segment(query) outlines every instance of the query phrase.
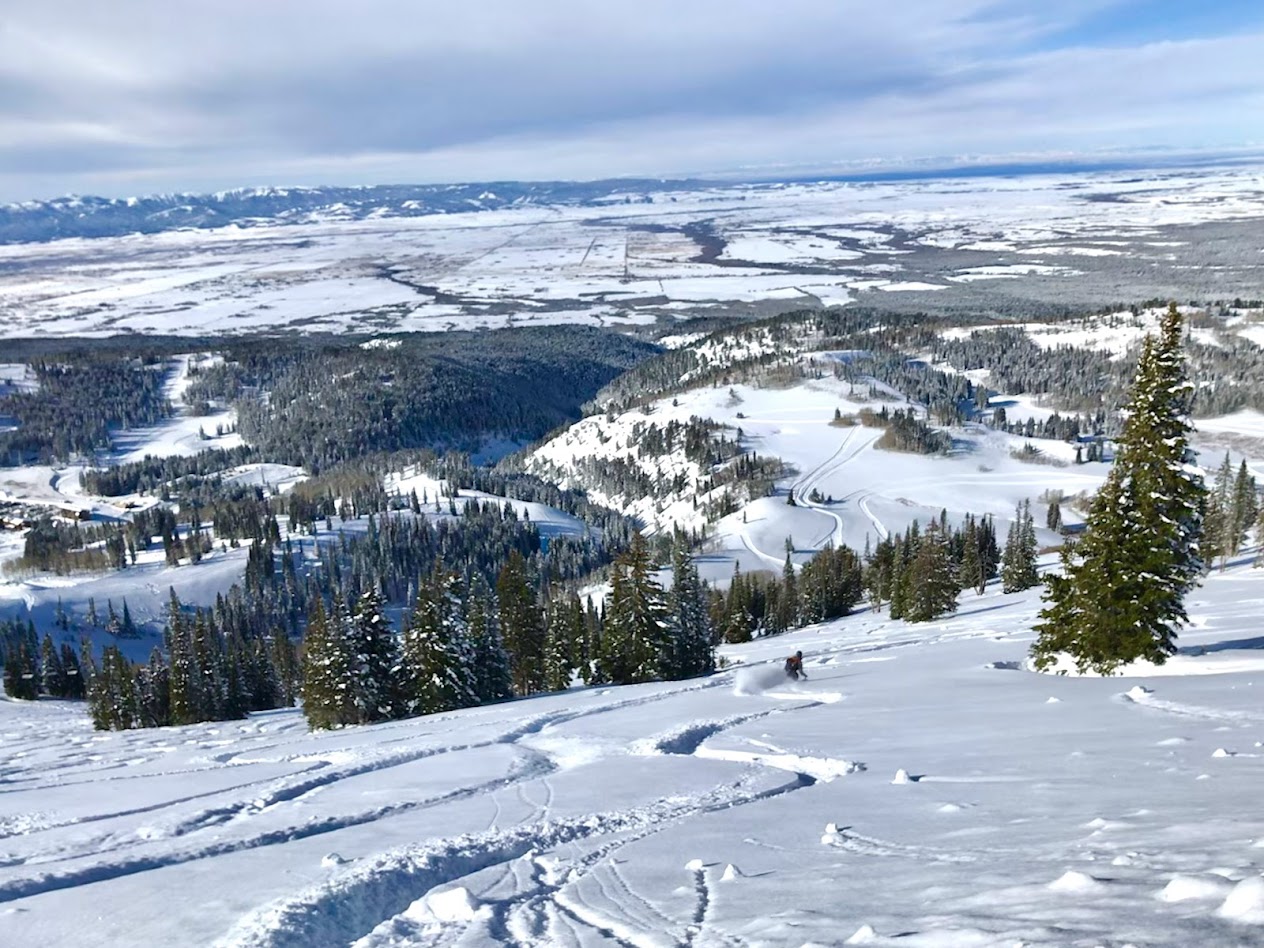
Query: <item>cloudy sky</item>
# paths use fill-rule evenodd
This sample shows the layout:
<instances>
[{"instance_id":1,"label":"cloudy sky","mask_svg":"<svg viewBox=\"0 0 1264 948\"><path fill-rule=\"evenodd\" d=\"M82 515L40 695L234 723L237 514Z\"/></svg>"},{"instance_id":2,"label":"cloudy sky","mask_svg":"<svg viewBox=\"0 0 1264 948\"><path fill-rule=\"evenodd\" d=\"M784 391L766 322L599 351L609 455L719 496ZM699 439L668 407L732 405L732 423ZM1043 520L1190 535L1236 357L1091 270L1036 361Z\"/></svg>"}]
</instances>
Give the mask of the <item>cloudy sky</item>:
<instances>
[{"instance_id":1,"label":"cloudy sky","mask_svg":"<svg viewBox=\"0 0 1264 948\"><path fill-rule=\"evenodd\" d=\"M76 193L126 194L263 184L412 182L696 173L901 163L936 156L1077 155L1155 147L1214 148L1264 142L1264 2L1253 0L540 0L12 0L0 18L0 201Z\"/></svg>"}]
</instances>

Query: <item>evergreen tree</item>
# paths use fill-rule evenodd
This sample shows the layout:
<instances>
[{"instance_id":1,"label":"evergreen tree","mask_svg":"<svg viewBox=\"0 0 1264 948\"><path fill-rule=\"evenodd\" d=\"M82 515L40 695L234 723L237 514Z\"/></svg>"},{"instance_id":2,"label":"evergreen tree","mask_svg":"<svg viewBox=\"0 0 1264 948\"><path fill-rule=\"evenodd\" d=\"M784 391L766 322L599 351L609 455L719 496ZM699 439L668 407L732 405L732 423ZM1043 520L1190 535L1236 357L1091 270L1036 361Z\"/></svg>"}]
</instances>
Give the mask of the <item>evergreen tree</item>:
<instances>
[{"instance_id":1,"label":"evergreen tree","mask_svg":"<svg viewBox=\"0 0 1264 948\"><path fill-rule=\"evenodd\" d=\"M1203 567L1199 547L1205 492L1200 479L1187 467L1189 426L1185 416L1191 388L1185 374L1181 350L1181 316L1173 304L1161 322L1159 335L1144 340L1114 464L1091 508L1084 537L1063 557L1064 577L1049 584L1032 654L1038 668L1049 668L1066 651L1079 669L1111 674L1121 665L1141 658L1161 665L1176 649L1177 628L1187 620L1182 599L1196 583Z\"/></svg>"},{"instance_id":2,"label":"evergreen tree","mask_svg":"<svg viewBox=\"0 0 1264 948\"><path fill-rule=\"evenodd\" d=\"M39 692L39 680L35 652L25 640L18 643L16 649L11 650L5 659L4 672L4 692L10 697L23 700L37 700Z\"/></svg>"},{"instance_id":3,"label":"evergreen tree","mask_svg":"<svg viewBox=\"0 0 1264 948\"><path fill-rule=\"evenodd\" d=\"M603 643L608 681L616 683L642 682L667 677L674 656L673 642L667 618L664 593L653 576L649 547L640 533L633 535L631 546L621 558L621 568L612 571L612 590L607 606Z\"/></svg>"},{"instance_id":4,"label":"evergreen tree","mask_svg":"<svg viewBox=\"0 0 1264 948\"><path fill-rule=\"evenodd\" d=\"M303 674L302 696L304 713L312 729L326 729L340 727L355 719L354 706L349 699L352 659L338 614L340 610L336 605L331 614L327 614L322 601L318 597L314 603L304 639Z\"/></svg>"},{"instance_id":5,"label":"evergreen tree","mask_svg":"<svg viewBox=\"0 0 1264 948\"><path fill-rule=\"evenodd\" d=\"M918 541L915 553L906 572L908 576L907 601L902 615L909 622L929 621L957 610L958 580L954 574L947 534L938 523L932 522Z\"/></svg>"},{"instance_id":6,"label":"evergreen tree","mask_svg":"<svg viewBox=\"0 0 1264 948\"><path fill-rule=\"evenodd\" d=\"M473 652L474 687L480 704L502 701L514 696L510 659L505 649L491 592L482 576L476 576L471 585L467 609L467 621Z\"/></svg>"},{"instance_id":7,"label":"evergreen tree","mask_svg":"<svg viewBox=\"0 0 1264 948\"><path fill-rule=\"evenodd\" d=\"M496 589L501 632L505 646L510 656L513 682L515 693L521 696L530 694L543 688L545 630L542 615L528 579L526 561L516 549L510 555L497 580Z\"/></svg>"},{"instance_id":8,"label":"evergreen tree","mask_svg":"<svg viewBox=\"0 0 1264 948\"><path fill-rule=\"evenodd\" d=\"M572 627L569 604L560 590L554 590L546 608L546 638L544 668L544 690L556 692L567 690L570 686L574 670L573 647L574 631Z\"/></svg>"},{"instance_id":9,"label":"evergreen tree","mask_svg":"<svg viewBox=\"0 0 1264 948\"><path fill-rule=\"evenodd\" d=\"M1057 532L1061 531L1063 522L1060 502L1056 497L1049 502L1046 518L1046 526L1049 530Z\"/></svg>"},{"instance_id":10,"label":"evergreen tree","mask_svg":"<svg viewBox=\"0 0 1264 948\"><path fill-rule=\"evenodd\" d=\"M423 583L403 638L404 698L412 714L431 714L469 706L477 702L473 655L463 624L459 602L453 603L449 579L437 568L429 581Z\"/></svg>"},{"instance_id":11,"label":"evergreen tree","mask_svg":"<svg viewBox=\"0 0 1264 948\"><path fill-rule=\"evenodd\" d=\"M1233 553L1235 556L1246 544L1248 532L1253 526L1260 512L1255 479L1250 473L1244 460L1240 463L1234 484L1231 520Z\"/></svg>"},{"instance_id":12,"label":"evergreen tree","mask_svg":"<svg viewBox=\"0 0 1264 948\"><path fill-rule=\"evenodd\" d=\"M710 619L706 606L705 591L699 577L696 564L684 537L677 535L672 550L672 565L673 581L667 604L667 612L670 620L675 653L670 678L686 678L710 673L715 670L715 650Z\"/></svg>"},{"instance_id":13,"label":"evergreen tree","mask_svg":"<svg viewBox=\"0 0 1264 948\"><path fill-rule=\"evenodd\" d=\"M99 730L121 730L133 728L140 724L141 716L134 673L130 664L116 645L109 645L103 650L101 667L98 674L94 676L89 693L89 705L95 728Z\"/></svg>"},{"instance_id":14,"label":"evergreen tree","mask_svg":"<svg viewBox=\"0 0 1264 948\"><path fill-rule=\"evenodd\" d=\"M85 695L85 687L83 674L78 657L70 643L62 643L61 648L61 663L65 677L65 697L72 699L83 699Z\"/></svg>"},{"instance_id":15,"label":"evergreen tree","mask_svg":"<svg viewBox=\"0 0 1264 948\"><path fill-rule=\"evenodd\" d=\"M1208 569L1219 558L1222 569L1236 550L1233 470L1229 453L1226 452L1207 496L1204 519L1204 530L1202 547Z\"/></svg>"},{"instance_id":16,"label":"evergreen tree","mask_svg":"<svg viewBox=\"0 0 1264 948\"><path fill-rule=\"evenodd\" d=\"M168 708L172 723L178 725L188 724L201 720L199 714L198 683L200 679L193 654L192 639L180 609L179 602L172 589L166 638L169 657L169 691Z\"/></svg>"},{"instance_id":17,"label":"evergreen tree","mask_svg":"<svg viewBox=\"0 0 1264 948\"><path fill-rule=\"evenodd\" d=\"M137 697L137 727L157 727L166 726L172 723L170 707L170 682L169 667L160 649L156 645L151 653L148 664L137 668L135 672L135 685Z\"/></svg>"},{"instance_id":18,"label":"evergreen tree","mask_svg":"<svg viewBox=\"0 0 1264 948\"><path fill-rule=\"evenodd\" d=\"M1014 593L1040 584L1037 568L1037 541L1029 501L1025 501L1016 511L1015 518L1010 527L1002 559L1002 590L1006 593Z\"/></svg>"},{"instance_id":19,"label":"evergreen tree","mask_svg":"<svg viewBox=\"0 0 1264 948\"><path fill-rule=\"evenodd\" d=\"M395 714L395 670L400 660L395 634L384 612L384 601L377 589L369 589L358 598L351 626L351 699L355 709L357 724L370 723L390 718Z\"/></svg>"},{"instance_id":20,"label":"evergreen tree","mask_svg":"<svg viewBox=\"0 0 1264 948\"><path fill-rule=\"evenodd\" d=\"M50 635L46 634L41 642L40 655L40 681L43 693L52 697L59 698L68 697L66 672L61 657L54 644Z\"/></svg>"}]
</instances>

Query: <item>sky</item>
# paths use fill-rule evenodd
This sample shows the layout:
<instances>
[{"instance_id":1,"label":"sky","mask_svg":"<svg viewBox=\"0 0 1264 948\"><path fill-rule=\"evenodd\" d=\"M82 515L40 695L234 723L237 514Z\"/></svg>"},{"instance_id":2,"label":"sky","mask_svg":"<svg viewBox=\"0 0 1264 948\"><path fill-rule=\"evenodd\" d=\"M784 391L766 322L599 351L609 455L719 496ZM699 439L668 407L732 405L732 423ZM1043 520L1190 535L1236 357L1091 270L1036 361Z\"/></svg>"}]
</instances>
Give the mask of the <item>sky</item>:
<instances>
[{"instance_id":1,"label":"sky","mask_svg":"<svg viewBox=\"0 0 1264 948\"><path fill-rule=\"evenodd\" d=\"M804 0L475 0L214 0L46 0L8 4L0 21L0 201L77 193L122 195L274 184L353 184L813 171L956 164L967 156L1067 158L1162 148L1212 150L1264 144L1264 3L1255 0Z\"/></svg>"}]
</instances>

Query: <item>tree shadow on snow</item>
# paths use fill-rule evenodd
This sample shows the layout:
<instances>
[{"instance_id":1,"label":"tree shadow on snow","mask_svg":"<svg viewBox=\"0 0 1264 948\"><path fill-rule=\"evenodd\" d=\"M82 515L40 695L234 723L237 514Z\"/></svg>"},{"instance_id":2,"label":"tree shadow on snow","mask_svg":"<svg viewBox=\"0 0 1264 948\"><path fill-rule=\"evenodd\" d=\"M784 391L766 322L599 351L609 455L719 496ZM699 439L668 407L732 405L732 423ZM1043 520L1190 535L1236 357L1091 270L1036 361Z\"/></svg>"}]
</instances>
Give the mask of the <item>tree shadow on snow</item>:
<instances>
[{"instance_id":1,"label":"tree shadow on snow","mask_svg":"<svg viewBox=\"0 0 1264 948\"><path fill-rule=\"evenodd\" d=\"M1194 645L1186 646L1178 648L1178 654L1190 656L1196 656L1214 652L1236 650L1264 649L1264 635L1251 638L1237 639L1211 643L1203 645Z\"/></svg>"}]
</instances>

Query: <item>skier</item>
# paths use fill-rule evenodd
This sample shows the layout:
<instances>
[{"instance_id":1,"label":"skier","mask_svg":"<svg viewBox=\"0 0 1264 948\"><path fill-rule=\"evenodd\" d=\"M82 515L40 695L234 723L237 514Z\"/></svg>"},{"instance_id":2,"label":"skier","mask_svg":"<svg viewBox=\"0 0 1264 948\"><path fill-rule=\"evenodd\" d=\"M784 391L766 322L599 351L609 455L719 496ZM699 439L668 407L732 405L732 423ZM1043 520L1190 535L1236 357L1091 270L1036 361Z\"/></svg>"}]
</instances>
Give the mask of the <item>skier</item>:
<instances>
[{"instance_id":1,"label":"skier","mask_svg":"<svg viewBox=\"0 0 1264 948\"><path fill-rule=\"evenodd\" d=\"M806 680L806 675L803 668L802 655L802 651L797 651L794 655L787 658L784 666L787 676L793 680L797 680L801 677Z\"/></svg>"}]
</instances>

